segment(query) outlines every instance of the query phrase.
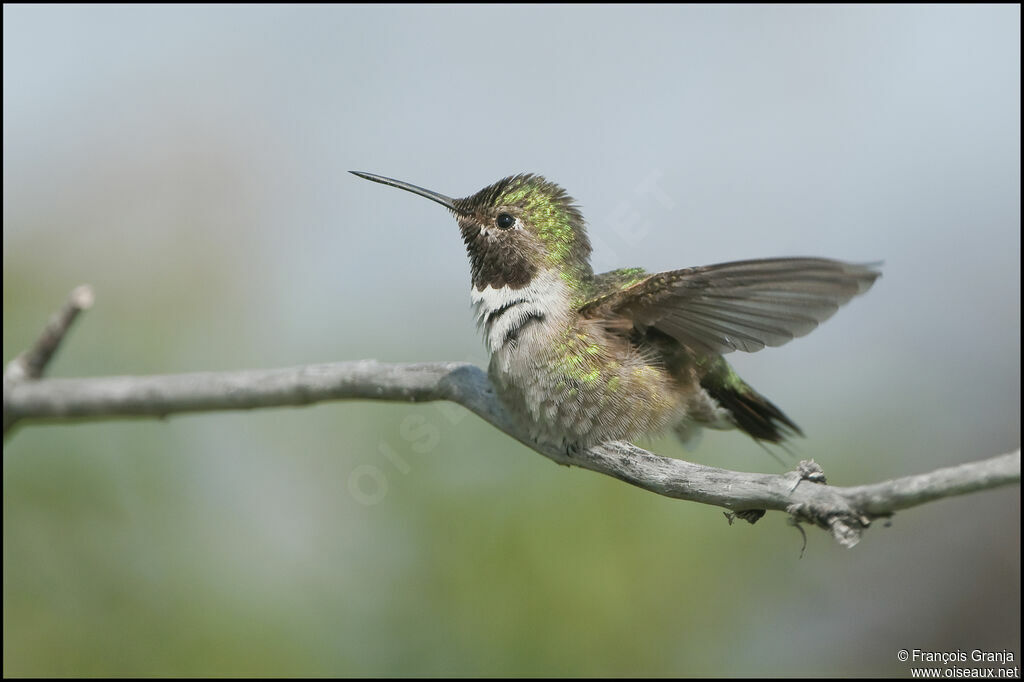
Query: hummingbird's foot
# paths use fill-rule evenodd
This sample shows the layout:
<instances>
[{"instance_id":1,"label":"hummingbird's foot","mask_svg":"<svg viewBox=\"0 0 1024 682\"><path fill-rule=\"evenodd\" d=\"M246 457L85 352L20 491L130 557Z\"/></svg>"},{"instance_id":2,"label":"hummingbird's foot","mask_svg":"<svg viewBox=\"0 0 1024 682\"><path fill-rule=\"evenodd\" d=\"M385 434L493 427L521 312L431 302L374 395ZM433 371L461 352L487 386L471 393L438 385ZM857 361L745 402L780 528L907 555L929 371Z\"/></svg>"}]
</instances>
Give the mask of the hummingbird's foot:
<instances>
[{"instance_id":1,"label":"hummingbird's foot","mask_svg":"<svg viewBox=\"0 0 1024 682\"><path fill-rule=\"evenodd\" d=\"M576 459L581 452L585 449L577 442L565 444L565 454L567 459Z\"/></svg>"},{"instance_id":2,"label":"hummingbird's foot","mask_svg":"<svg viewBox=\"0 0 1024 682\"><path fill-rule=\"evenodd\" d=\"M732 512L724 512L725 515L730 525L732 525L735 519L739 519L744 520L751 524L755 523L763 517L766 513L766 509L749 509Z\"/></svg>"}]
</instances>

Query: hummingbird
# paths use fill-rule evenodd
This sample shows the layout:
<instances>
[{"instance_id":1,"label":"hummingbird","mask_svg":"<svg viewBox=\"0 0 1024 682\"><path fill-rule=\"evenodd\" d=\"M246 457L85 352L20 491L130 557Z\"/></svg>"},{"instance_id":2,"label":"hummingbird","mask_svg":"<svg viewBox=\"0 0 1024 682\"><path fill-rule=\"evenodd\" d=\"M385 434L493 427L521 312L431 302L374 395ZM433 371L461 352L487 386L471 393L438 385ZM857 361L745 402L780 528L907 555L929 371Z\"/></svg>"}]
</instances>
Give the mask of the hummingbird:
<instances>
[{"instance_id":1,"label":"hummingbird","mask_svg":"<svg viewBox=\"0 0 1024 682\"><path fill-rule=\"evenodd\" d=\"M591 247L582 215L574 200L558 185L536 174L511 175L460 200L402 181L364 172L350 171L361 178L411 192L441 204L455 216L470 260L472 307L490 357L488 374L504 407L527 428L533 440L561 447L569 454L606 441L632 441L672 429L685 443L693 440L703 428L738 429L760 442L779 443L803 434L795 422L738 376L723 356L733 351L754 352L806 335L851 298L867 291L881 274L873 266L812 257L792 257L746 260L653 273L632 266L595 275L590 264Z\"/></svg>"}]
</instances>

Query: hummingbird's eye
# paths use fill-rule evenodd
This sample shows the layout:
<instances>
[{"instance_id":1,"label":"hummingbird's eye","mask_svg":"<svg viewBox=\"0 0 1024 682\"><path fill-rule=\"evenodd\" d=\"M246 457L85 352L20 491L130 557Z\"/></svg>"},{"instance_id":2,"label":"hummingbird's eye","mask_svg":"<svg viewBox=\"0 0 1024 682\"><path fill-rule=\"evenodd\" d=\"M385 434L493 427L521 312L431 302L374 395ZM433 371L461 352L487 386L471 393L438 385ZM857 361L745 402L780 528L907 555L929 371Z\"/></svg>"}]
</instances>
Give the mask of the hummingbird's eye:
<instances>
[{"instance_id":1,"label":"hummingbird's eye","mask_svg":"<svg viewBox=\"0 0 1024 682\"><path fill-rule=\"evenodd\" d=\"M502 213L497 216L496 223L497 227L501 229L508 229L514 226L516 221L515 217L507 213Z\"/></svg>"}]
</instances>

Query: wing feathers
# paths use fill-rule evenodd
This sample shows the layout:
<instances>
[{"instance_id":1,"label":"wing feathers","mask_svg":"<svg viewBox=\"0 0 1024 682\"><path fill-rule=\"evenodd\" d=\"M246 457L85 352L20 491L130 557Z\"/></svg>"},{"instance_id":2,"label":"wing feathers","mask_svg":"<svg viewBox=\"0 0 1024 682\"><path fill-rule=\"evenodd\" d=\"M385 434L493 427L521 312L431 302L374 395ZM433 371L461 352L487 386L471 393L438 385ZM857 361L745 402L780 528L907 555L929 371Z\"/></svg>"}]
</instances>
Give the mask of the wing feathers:
<instances>
[{"instance_id":1,"label":"wing feathers","mask_svg":"<svg viewBox=\"0 0 1024 682\"><path fill-rule=\"evenodd\" d=\"M808 333L853 297L868 290L880 273L868 266L817 258L782 258L742 261L654 274L628 288L599 297L585 304L580 311L584 316L607 320L611 326L621 328L626 319L639 328L654 327L690 346L707 352L726 353L735 350L753 352L768 346L777 346Z\"/></svg>"}]
</instances>

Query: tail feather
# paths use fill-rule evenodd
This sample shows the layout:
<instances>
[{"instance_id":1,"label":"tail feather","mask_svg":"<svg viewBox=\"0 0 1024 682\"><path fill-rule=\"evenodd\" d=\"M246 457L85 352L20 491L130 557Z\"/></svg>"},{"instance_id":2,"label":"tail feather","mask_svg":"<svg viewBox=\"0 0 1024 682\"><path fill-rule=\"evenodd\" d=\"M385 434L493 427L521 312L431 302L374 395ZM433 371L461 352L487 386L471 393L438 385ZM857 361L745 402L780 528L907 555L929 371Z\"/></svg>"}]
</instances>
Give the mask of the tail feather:
<instances>
[{"instance_id":1,"label":"tail feather","mask_svg":"<svg viewBox=\"0 0 1024 682\"><path fill-rule=\"evenodd\" d=\"M755 439L775 443L780 443L795 436L803 436L802 430L775 405L762 395L741 381L732 381L724 383L706 379L700 384L714 400L727 411L735 425Z\"/></svg>"}]
</instances>

